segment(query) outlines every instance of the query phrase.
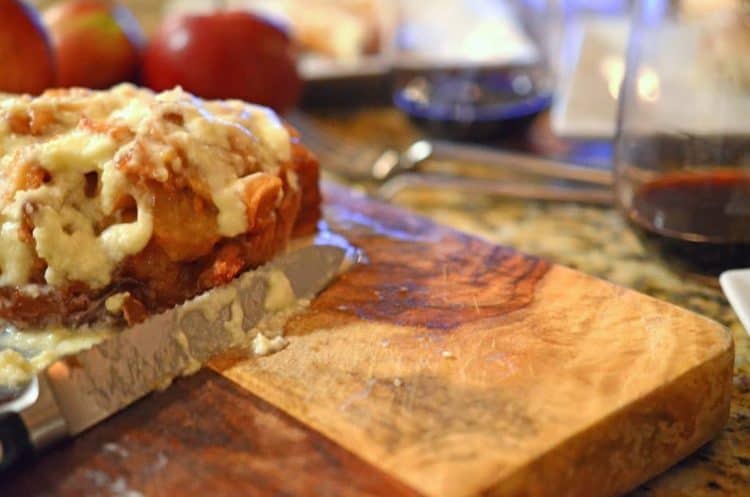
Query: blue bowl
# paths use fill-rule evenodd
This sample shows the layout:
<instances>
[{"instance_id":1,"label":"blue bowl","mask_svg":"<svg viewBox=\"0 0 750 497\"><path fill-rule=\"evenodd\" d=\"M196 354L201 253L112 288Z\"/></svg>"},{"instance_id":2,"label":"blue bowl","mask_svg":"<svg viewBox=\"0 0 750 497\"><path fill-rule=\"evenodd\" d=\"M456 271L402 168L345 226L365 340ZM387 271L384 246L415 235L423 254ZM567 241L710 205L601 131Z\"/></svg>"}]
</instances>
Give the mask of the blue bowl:
<instances>
[{"instance_id":1,"label":"blue bowl","mask_svg":"<svg viewBox=\"0 0 750 497\"><path fill-rule=\"evenodd\" d=\"M394 105L405 113L417 124L432 135L457 139L485 139L523 132L536 115L550 107L553 98L551 92L540 90L532 83L533 79L526 72L495 70L474 71L444 72L413 76L395 91L393 97Z\"/></svg>"}]
</instances>

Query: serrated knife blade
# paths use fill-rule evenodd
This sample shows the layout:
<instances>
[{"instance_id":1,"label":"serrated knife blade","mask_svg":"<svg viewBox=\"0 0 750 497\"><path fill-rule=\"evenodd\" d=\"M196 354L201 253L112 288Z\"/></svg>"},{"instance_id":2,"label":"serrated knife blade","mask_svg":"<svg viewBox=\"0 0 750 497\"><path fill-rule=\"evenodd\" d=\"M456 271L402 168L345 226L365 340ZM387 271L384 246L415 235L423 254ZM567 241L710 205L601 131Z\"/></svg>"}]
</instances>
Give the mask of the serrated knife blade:
<instances>
[{"instance_id":1,"label":"serrated knife blade","mask_svg":"<svg viewBox=\"0 0 750 497\"><path fill-rule=\"evenodd\" d=\"M246 273L228 285L214 289L168 311L127 329L89 349L56 361L35 377L21 396L0 406L0 471L10 467L31 453L40 451L64 438L76 435L124 408L154 390L169 384L174 378L198 369L203 362L242 342L263 318L277 311L271 294L291 290L295 299L311 299L356 258L356 252L345 241L329 235L318 239L314 243L291 250L261 268Z\"/></svg>"}]
</instances>

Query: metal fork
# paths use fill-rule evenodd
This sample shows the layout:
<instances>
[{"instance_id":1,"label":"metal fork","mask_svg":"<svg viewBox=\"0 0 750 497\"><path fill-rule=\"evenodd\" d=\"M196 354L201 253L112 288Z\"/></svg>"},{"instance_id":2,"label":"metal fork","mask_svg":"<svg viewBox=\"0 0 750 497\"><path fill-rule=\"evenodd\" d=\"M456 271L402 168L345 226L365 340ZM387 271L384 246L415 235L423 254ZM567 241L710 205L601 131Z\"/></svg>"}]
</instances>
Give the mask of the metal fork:
<instances>
[{"instance_id":1,"label":"metal fork","mask_svg":"<svg viewBox=\"0 0 750 497\"><path fill-rule=\"evenodd\" d=\"M310 118L300 113L287 117L301 134L304 142L319 158L324 168L348 180L380 183L375 192L380 198L391 199L408 189L444 190L466 193L498 195L518 198L569 201L610 205L614 199L611 190L613 180L610 172L536 157L524 154L474 145L464 145L432 140L418 140L402 151L389 147L378 147L340 139L323 130ZM440 162L444 163L440 174L425 172L429 168L435 168ZM445 163L460 163L467 167L455 168L445 167ZM466 169L471 169L474 173L468 176Z\"/></svg>"}]
</instances>

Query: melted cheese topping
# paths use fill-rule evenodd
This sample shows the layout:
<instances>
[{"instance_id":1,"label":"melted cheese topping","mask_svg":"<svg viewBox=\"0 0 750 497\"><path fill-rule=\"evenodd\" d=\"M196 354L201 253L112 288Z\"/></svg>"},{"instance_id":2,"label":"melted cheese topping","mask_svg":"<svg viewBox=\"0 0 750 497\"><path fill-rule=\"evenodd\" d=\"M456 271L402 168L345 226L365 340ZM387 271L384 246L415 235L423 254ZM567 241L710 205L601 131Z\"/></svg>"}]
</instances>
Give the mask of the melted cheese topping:
<instances>
[{"instance_id":1,"label":"melted cheese topping","mask_svg":"<svg viewBox=\"0 0 750 497\"><path fill-rule=\"evenodd\" d=\"M141 251L153 236L153 201L144 182L132 178L166 183L177 178L211 199L217 210L218 234L231 238L249 229L244 195L246 183L256 174L278 174L280 163L290 160L290 138L280 119L270 110L238 101L203 101L179 89L157 94L124 83L107 91L69 90L48 92L40 97L18 96L0 97L0 173L5 181L0 206L0 286L22 286L28 284L36 255L46 263L44 278L48 284L58 286L77 280L97 289L110 283L114 269L126 257ZM18 185L18 171L24 168L40 168L47 177L43 184ZM134 200L138 211L135 220L122 220L121 202L129 196ZM87 191L90 172L98 183L95 195ZM31 239L24 240L23 223L31 218Z\"/></svg>"},{"instance_id":2,"label":"melted cheese topping","mask_svg":"<svg viewBox=\"0 0 750 497\"><path fill-rule=\"evenodd\" d=\"M41 330L19 330L4 324L0 329L0 386L7 387L19 387L27 383L33 375L42 370L59 358L91 347L112 335L115 331L107 329L94 329L84 328L73 330L58 328L52 328Z\"/></svg>"},{"instance_id":3,"label":"melted cheese topping","mask_svg":"<svg viewBox=\"0 0 750 497\"><path fill-rule=\"evenodd\" d=\"M2 379L2 385L13 388L17 388L23 386L31 377L34 372L32 364L18 352L12 349L4 349L0 351L0 379Z\"/></svg>"}]
</instances>

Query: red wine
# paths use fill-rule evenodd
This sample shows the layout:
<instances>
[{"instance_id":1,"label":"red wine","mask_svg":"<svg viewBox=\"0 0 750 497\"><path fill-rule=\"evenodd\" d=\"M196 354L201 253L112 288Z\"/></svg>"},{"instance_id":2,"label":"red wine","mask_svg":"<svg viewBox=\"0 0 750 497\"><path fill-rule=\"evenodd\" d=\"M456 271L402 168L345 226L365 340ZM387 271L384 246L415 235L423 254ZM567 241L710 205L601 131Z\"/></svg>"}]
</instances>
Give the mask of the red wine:
<instances>
[{"instance_id":1,"label":"red wine","mask_svg":"<svg viewBox=\"0 0 750 497\"><path fill-rule=\"evenodd\" d=\"M628 212L629 221L637 230L648 247L656 249L668 263L674 263L700 273L714 275L731 268L750 267L750 172L723 169L709 172L691 172L669 173L656 180L643 185L636 191Z\"/></svg>"}]
</instances>

